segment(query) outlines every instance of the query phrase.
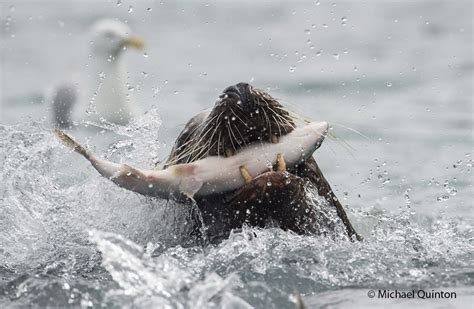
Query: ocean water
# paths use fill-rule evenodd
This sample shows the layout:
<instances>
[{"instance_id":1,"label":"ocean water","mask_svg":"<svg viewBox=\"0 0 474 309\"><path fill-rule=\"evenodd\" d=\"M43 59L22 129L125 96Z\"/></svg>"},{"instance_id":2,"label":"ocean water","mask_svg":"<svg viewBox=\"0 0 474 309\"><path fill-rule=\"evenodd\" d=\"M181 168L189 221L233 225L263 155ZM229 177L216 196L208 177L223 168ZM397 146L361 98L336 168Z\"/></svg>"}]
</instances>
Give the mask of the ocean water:
<instances>
[{"instance_id":1,"label":"ocean water","mask_svg":"<svg viewBox=\"0 0 474 309\"><path fill-rule=\"evenodd\" d=\"M0 307L223 308L295 308L298 294L307 308L419 308L470 308L474 299L473 162L473 4L469 1L308 1L222 2L160 1L0 1ZM146 167L165 157L184 123L195 113L212 106L220 92L229 85L244 81L268 91L293 111L309 119L330 121L337 139L327 139L314 156L345 207L356 230L366 238L363 242L350 242L341 237L301 236L275 229L243 228L218 244L202 246L182 242L188 228L186 206L143 197L121 189L101 177L84 160L64 149L51 133L49 97L55 84L63 79L72 60L88 48L87 28L97 19L114 16L127 23L147 42L144 51L129 50L125 55L130 95L145 113L127 127L115 127L110 130L75 130L70 133L110 159ZM367 297L369 292L386 289L456 292L456 299L383 299Z\"/></svg>"}]
</instances>

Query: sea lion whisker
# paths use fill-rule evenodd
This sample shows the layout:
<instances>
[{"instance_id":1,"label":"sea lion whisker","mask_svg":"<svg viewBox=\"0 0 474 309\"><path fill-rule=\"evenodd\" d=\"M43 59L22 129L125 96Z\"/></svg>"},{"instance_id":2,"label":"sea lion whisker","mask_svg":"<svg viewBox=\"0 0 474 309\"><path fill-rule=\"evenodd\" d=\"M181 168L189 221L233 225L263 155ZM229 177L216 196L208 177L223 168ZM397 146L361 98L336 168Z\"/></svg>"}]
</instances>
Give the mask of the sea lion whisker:
<instances>
[{"instance_id":1,"label":"sea lion whisker","mask_svg":"<svg viewBox=\"0 0 474 309\"><path fill-rule=\"evenodd\" d=\"M234 116L242 122L242 124L243 124L248 128L249 128L248 124L241 119L241 117L239 117L235 111L231 108L231 111Z\"/></svg>"},{"instance_id":2,"label":"sea lion whisker","mask_svg":"<svg viewBox=\"0 0 474 309\"><path fill-rule=\"evenodd\" d=\"M237 143L238 145L241 144L237 141L239 141L237 137L234 132L233 127L230 122L229 120L227 124L229 130L232 135L231 140L233 136L233 138L236 144ZM237 149L234 145L234 150L238 150Z\"/></svg>"},{"instance_id":3,"label":"sea lion whisker","mask_svg":"<svg viewBox=\"0 0 474 309\"><path fill-rule=\"evenodd\" d=\"M229 126L233 127L237 132L240 137L240 141L242 141L238 144L242 144L245 139L244 137L240 131L238 126L232 126L231 122L230 124L229 122Z\"/></svg>"},{"instance_id":4,"label":"sea lion whisker","mask_svg":"<svg viewBox=\"0 0 474 309\"><path fill-rule=\"evenodd\" d=\"M169 162L172 163L172 164L181 160L186 157L191 155L194 151L194 149L187 146L191 145L195 145L193 146L199 145L193 139L189 139L189 140L185 142L176 149L176 153L178 153L178 155L174 158L175 159ZM205 129L206 124L202 123L201 124L196 127L198 128L195 128L191 134L191 135L199 129L199 130L203 130L204 127ZM210 121L213 121L214 117L216 116L212 117ZM207 134L207 133L208 132L204 133Z\"/></svg>"},{"instance_id":5,"label":"sea lion whisker","mask_svg":"<svg viewBox=\"0 0 474 309\"><path fill-rule=\"evenodd\" d=\"M354 129L343 125L342 124L334 123L331 122L331 125L339 126L345 129L355 133L369 141L371 141L373 140L369 137Z\"/></svg>"},{"instance_id":6,"label":"sea lion whisker","mask_svg":"<svg viewBox=\"0 0 474 309\"><path fill-rule=\"evenodd\" d=\"M277 123L278 132L279 130L279 135L282 136L281 126L280 125L277 120L274 116L273 114L272 117L275 121L276 125Z\"/></svg>"},{"instance_id":7,"label":"sea lion whisker","mask_svg":"<svg viewBox=\"0 0 474 309\"><path fill-rule=\"evenodd\" d=\"M272 127L271 122L265 109L262 109L264 115L267 123L268 125L268 129L271 135L272 131Z\"/></svg>"},{"instance_id":8,"label":"sea lion whisker","mask_svg":"<svg viewBox=\"0 0 474 309\"><path fill-rule=\"evenodd\" d=\"M290 118L284 117L271 108L268 108L272 111L273 115L277 116L279 119L287 125L293 128L295 127L294 123L290 120L293 120Z\"/></svg>"},{"instance_id":9,"label":"sea lion whisker","mask_svg":"<svg viewBox=\"0 0 474 309\"><path fill-rule=\"evenodd\" d=\"M230 126L227 126L227 129L229 133L229 139L231 143L234 150L236 150L236 148L232 138L233 134L231 131Z\"/></svg>"},{"instance_id":10,"label":"sea lion whisker","mask_svg":"<svg viewBox=\"0 0 474 309\"><path fill-rule=\"evenodd\" d=\"M192 140L194 146L187 151L183 157L190 156L189 160L186 160L189 162L200 158L199 156L203 153L203 149L210 149L206 147L208 146L208 144L212 139L216 130L220 127L218 126L220 125L212 126L212 124L214 121L213 119L217 118L216 122L219 123L219 119L223 113L222 111L220 114L215 116L211 118L211 120L205 122L205 127L204 125L203 130L207 130L202 134L201 134L200 138L197 142L194 140ZM214 130L210 138L207 138L207 136L211 131L213 128ZM202 144L202 140L206 139L206 143Z\"/></svg>"},{"instance_id":11,"label":"sea lion whisker","mask_svg":"<svg viewBox=\"0 0 474 309\"><path fill-rule=\"evenodd\" d=\"M219 134L217 140L218 144L217 145L217 155L220 156L221 145L220 147L221 137L222 131L223 130L219 131Z\"/></svg>"},{"instance_id":12,"label":"sea lion whisker","mask_svg":"<svg viewBox=\"0 0 474 309\"><path fill-rule=\"evenodd\" d=\"M332 151L332 148L330 147L330 143L333 143L338 146L345 150L346 152L354 158L355 158L354 153L355 149L354 149L348 144L344 142L345 141L341 139L334 135L330 133L328 133L328 139L329 143L328 145Z\"/></svg>"},{"instance_id":13,"label":"sea lion whisker","mask_svg":"<svg viewBox=\"0 0 474 309\"><path fill-rule=\"evenodd\" d=\"M333 149L335 148L331 147L330 143L328 143L327 146L331 152L335 155L338 153ZM331 142L336 142L334 141L333 141Z\"/></svg>"}]
</instances>

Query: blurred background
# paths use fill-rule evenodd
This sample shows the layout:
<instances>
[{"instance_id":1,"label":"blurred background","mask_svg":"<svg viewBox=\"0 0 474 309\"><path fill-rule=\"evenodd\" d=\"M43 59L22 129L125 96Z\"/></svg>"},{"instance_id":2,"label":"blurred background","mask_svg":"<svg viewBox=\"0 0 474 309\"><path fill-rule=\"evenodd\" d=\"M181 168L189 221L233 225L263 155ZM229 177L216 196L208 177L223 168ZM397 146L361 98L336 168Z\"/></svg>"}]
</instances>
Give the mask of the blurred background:
<instances>
[{"instance_id":1,"label":"blurred background","mask_svg":"<svg viewBox=\"0 0 474 309\"><path fill-rule=\"evenodd\" d=\"M343 277L336 270L326 268L333 279L315 279L320 272L304 274L308 294L317 290L324 294L305 300L315 305L322 299L333 299L325 292L343 287L368 287L377 283L407 288L413 286L472 286L472 214L473 76L473 1L192 1L1 1L0 21L0 124L4 129L2 164L14 170L18 168L6 157L19 147L12 145L16 132L43 132L40 139L49 141L53 138L46 133L51 125L51 97L58 82L65 79L71 66L78 63L77 58L89 53L91 24L103 18L115 18L127 24L146 43L143 50L128 50L124 55L129 95L143 112L154 111L145 121L154 130L145 134L156 147L152 156L144 150L142 155L164 158L186 122L193 114L212 106L223 88L238 82L247 82L272 94L291 110L309 119L329 121L333 126L333 132L351 146L328 140L315 155L324 173L349 212L356 228L376 244L368 254L368 259L376 260L365 273L354 279ZM401 237L385 254L387 259L401 249L398 244L411 241L415 234L426 240L425 248L435 248L440 255L423 254L416 250L405 252L406 262L396 270L375 257L393 239L386 235L392 233ZM276 306L291 303L280 291L293 289L280 287L263 293ZM99 179L79 158L69 156L84 171L80 179ZM126 229L102 228L140 242L135 234ZM253 288L245 281L238 294L252 304L252 297L247 295ZM412 263L413 257L421 254L437 266ZM396 232L398 227L416 224L415 233ZM5 202L19 191L13 188L3 189ZM359 249L352 248L332 258L358 254ZM131 162L150 163L152 158L145 160L130 155ZM397 223L383 232L377 230L392 220ZM226 281L232 272L231 267L219 273ZM453 267L448 273L436 267L443 264ZM358 293L333 296L351 299ZM271 277L257 279L267 283L278 279ZM386 214L410 216L399 220ZM440 229L450 233L443 236L436 234ZM448 239L443 244L436 242L441 238ZM5 182L12 174L4 173ZM105 150L110 144L102 141ZM12 279L21 273L15 270ZM238 263L232 257L229 264Z\"/></svg>"}]
</instances>

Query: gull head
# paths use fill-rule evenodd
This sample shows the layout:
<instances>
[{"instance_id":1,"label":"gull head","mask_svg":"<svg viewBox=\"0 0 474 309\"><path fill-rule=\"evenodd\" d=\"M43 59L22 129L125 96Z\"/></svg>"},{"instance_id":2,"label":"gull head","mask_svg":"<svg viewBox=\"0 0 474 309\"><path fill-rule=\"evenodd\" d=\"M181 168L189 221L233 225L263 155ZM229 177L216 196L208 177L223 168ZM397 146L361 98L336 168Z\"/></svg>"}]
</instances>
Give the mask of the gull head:
<instances>
[{"instance_id":1,"label":"gull head","mask_svg":"<svg viewBox=\"0 0 474 309\"><path fill-rule=\"evenodd\" d=\"M110 61L115 60L123 51L129 47L139 49L143 48L144 44L143 40L136 36L132 31L128 25L117 20L111 19L104 19L95 23L92 28L92 40L91 42L93 54L97 56L104 56Z\"/></svg>"}]
</instances>

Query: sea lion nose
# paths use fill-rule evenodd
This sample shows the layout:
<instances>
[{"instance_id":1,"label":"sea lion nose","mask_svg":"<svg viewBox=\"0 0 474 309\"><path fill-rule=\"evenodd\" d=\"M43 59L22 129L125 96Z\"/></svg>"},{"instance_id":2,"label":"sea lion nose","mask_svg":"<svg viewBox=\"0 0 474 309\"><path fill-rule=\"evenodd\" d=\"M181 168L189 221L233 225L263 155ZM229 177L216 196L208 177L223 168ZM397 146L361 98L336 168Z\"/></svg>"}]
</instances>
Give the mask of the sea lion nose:
<instances>
[{"instance_id":1,"label":"sea lion nose","mask_svg":"<svg viewBox=\"0 0 474 309\"><path fill-rule=\"evenodd\" d=\"M249 84L241 82L234 85L228 87L224 90L224 94L228 95L230 98L234 98L238 100L241 105L245 108L249 108L253 107L254 103L252 95L250 90L251 88Z\"/></svg>"}]
</instances>

